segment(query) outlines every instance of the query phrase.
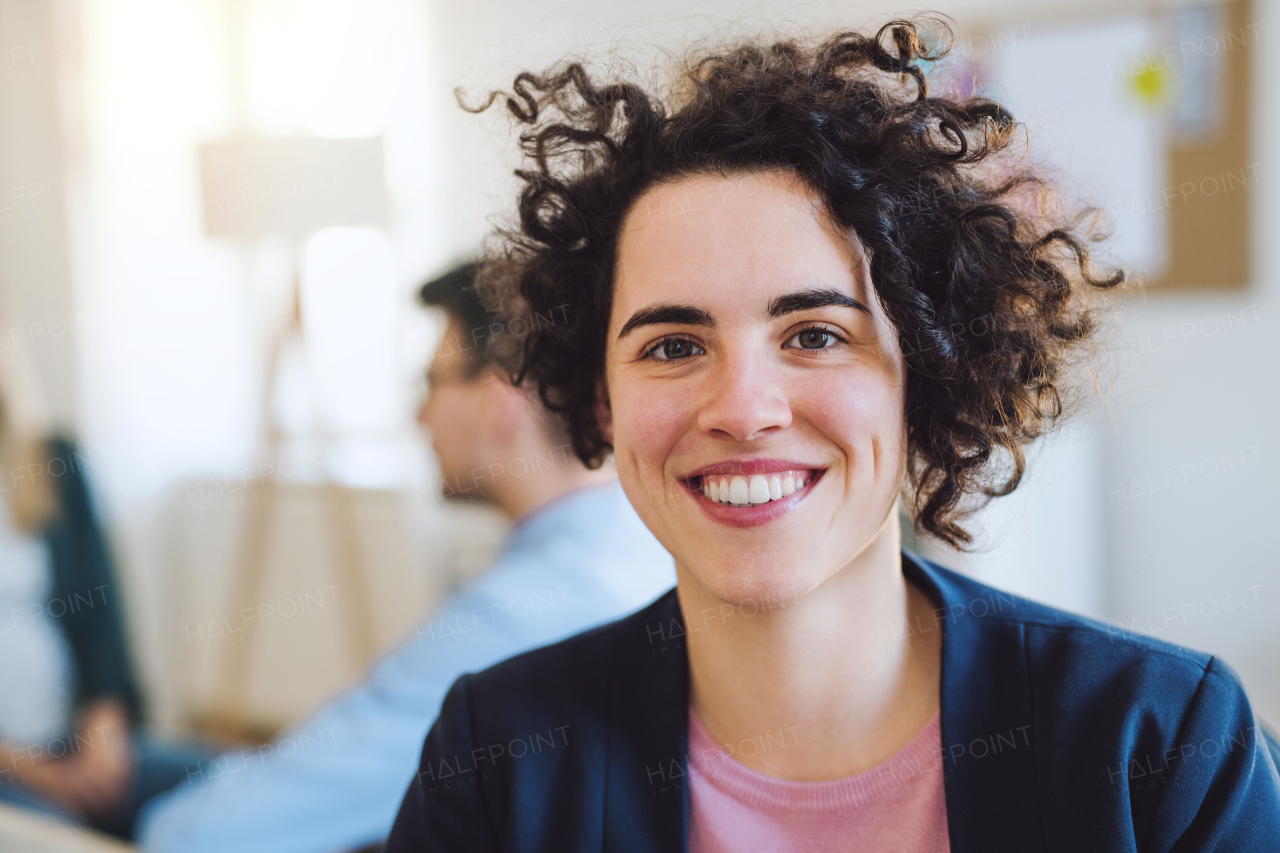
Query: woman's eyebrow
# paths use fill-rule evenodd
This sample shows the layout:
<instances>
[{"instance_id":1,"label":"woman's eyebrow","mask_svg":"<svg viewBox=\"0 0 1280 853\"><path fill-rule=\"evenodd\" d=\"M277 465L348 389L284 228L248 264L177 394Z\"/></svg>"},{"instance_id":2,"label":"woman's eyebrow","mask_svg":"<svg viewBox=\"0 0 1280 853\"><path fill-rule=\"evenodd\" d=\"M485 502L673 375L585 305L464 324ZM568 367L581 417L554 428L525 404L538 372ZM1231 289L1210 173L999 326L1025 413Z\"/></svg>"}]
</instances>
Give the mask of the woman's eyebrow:
<instances>
[{"instance_id":1,"label":"woman's eyebrow","mask_svg":"<svg viewBox=\"0 0 1280 853\"><path fill-rule=\"evenodd\" d=\"M778 318L788 314L803 310L834 306L850 307L868 314L872 312L859 301L835 289L808 289L777 296L770 301L766 314L771 318Z\"/></svg>"},{"instance_id":2,"label":"woman's eyebrow","mask_svg":"<svg viewBox=\"0 0 1280 853\"><path fill-rule=\"evenodd\" d=\"M665 324L698 326L715 329L716 323L711 314L704 309L693 306L664 303L658 303L638 310L624 324L618 336L618 341L640 326ZM854 308L870 315L869 309L859 301L835 289L809 289L777 296L769 302L766 312L770 318L777 318L798 311L833 306Z\"/></svg>"},{"instance_id":3,"label":"woman's eyebrow","mask_svg":"<svg viewBox=\"0 0 1280 853\"><path fill-rule=\"evenodd\" d=\"M647 325L667 324L700 326L714 329L716 324L710 313L703 309L692 306L666 303L658 303L638 310L625 323L618 336L619 341L636 328Z\"/></svg>"}]
</instances>

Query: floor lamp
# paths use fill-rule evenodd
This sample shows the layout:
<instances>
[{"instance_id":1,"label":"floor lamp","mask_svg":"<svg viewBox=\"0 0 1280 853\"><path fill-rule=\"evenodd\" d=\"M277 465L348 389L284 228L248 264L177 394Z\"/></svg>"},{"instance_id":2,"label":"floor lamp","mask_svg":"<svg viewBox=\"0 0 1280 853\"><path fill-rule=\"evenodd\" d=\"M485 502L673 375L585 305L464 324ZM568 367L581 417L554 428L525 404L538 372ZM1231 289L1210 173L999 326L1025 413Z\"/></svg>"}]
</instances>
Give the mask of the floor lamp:
<instances>
[{"instance_id":1,"label":"floor lamp","mask_svg":"<svg viewBox=\"0 0 1280 853\"><path fill-rule=\"evenodd\" d=\"M243 137L200 146L199 155L206 235L247 243L273 234L290 238L294 268L290 309L293 328L306 335L298 251L308 236L327 226L386 226L387 206L381 138L353 139ZM354 660L365 662L376 652L376 632L368 577L360 543L352 491L333 481L322 467L321 493L339 582L344 591L341 610ZM248 490L243 525L230 585L231 613L256 606L263 595L279 486L274 466ZM256 645L245 642L224 645L217 665L214 698L209 709L190 722L202 732L232 740L266 740L273 732L250 719L248 699ZM274 462L284 437L271 414L285 334L277 323L268 349L262 408L262 453Z\"/></svg>"}]
</instances>

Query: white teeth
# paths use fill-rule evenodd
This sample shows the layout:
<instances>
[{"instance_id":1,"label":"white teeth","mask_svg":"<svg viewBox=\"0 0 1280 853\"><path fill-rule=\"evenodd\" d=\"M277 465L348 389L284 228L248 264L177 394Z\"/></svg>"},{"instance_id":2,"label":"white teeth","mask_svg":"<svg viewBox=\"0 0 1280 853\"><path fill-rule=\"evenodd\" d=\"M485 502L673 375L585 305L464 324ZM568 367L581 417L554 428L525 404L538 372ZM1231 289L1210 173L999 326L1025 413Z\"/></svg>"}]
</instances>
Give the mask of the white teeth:
<instances>
[{"instance_id":1,"label":"white teeth","mask_svg":"<svg viewBox=\"0 0 1280 853\"><path fill-rule=\"evenodd\" d=\"M805 486L808 471L789 471L766 475L721 477L703 476L702 491L711 500L740 506L757 505L778 500L794 493Z\"/></svg>"}]
</instances>

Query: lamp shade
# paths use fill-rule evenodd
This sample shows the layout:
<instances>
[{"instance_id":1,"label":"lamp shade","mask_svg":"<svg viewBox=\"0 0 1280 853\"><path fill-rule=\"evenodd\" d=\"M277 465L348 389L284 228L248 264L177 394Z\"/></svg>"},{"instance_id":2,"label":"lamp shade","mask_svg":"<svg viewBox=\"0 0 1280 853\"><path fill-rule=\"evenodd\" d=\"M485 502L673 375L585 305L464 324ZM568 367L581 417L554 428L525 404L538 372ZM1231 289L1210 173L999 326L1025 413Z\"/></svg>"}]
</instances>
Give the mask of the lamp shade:
<instances>
[{"instance_id":1,"label":"lamp shade","mask_svg":"<svg viewBox=\"0 0 1280 853\"><path fill-rule=\"evenodd\" d=\"M333 139L316 137L260 138L249 137L203 144L198 149L205 231L207 235L253 239L272 233L302 237L323 228L335 226L386 226L388 208L381 137L362 139Z\"/></svg>"}]
</instances>

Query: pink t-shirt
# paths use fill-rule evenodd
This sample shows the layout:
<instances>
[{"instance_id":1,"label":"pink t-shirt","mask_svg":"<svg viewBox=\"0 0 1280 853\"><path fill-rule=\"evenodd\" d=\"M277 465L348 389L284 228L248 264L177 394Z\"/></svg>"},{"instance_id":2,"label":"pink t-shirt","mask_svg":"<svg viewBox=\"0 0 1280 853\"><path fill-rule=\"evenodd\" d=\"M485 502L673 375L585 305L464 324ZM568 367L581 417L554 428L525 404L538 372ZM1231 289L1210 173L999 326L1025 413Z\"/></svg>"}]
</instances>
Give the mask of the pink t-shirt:
<instances>
[{"instance_id":1,"label":"pink t-shirt","mask_svg":"<svg viewBox=\"0 0 1280 853\"><path fill-rule=\"evenodd\" d=\"M811 853L866 850L881 853L938 853L949 850L941 754L940 717L938 713L913 739L887 760L865 772L834 780L814 782L785 781L767 777L744 766L713 740L690 708L689 717L690 853L742 853L802 850ZM784 731L738 745L735 751L783 749L798 736L795 731Z\"/></svg>"}]
</instances>

